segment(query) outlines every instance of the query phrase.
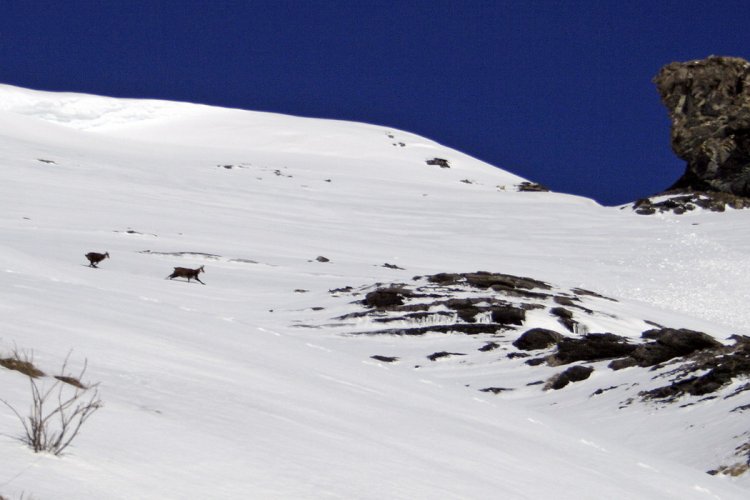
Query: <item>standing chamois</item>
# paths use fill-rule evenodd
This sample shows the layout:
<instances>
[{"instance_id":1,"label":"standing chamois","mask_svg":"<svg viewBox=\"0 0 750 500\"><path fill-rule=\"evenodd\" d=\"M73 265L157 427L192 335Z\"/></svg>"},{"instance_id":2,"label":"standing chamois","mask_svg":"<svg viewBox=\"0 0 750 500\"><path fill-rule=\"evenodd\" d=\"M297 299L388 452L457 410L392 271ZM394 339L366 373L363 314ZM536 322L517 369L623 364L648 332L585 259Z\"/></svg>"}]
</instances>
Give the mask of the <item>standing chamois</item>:
<instances>
[{"instance_id":1,"label":"standing chamois","mask_svg":"<svg viewBox=\"0 0 750 500\"><path fill-rule=\"evenodd\" d=\"M172 279L176 277L180 277L187 278L188 282L192 279L194 279L200 283L206 285L198 277L200 272L205 272L203 265L198 268L194 269L179 267L175 267L173 273L164 279Z\"/></svg>"},{"instance_id":2,"label":"standing chamois","mask_svg":"<svg viewBox=\"0 0 750 500\"><path fill-rule=\"evenodd\" d=\"M103 253L90 252L84 255L90 261L89 267L98 268L97 264L107 258L109 258L108 252Z\"/></svg>"}]
</instances>

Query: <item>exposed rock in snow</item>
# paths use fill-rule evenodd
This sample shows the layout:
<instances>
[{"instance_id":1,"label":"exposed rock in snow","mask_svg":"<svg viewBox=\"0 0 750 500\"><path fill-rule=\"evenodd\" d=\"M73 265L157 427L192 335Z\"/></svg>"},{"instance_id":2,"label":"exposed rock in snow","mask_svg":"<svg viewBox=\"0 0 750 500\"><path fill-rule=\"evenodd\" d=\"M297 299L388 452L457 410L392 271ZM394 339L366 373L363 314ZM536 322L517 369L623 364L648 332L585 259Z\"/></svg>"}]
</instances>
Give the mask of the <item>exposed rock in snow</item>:
<instances>
[{"instance_id":1,"label":"exposed rock in snow","mask_svg":"<svg viewBox=\"0 0 750 500\"><path fill-rule=\"evenodd\" d=\"M746 197L750 195L750 63L741 58L712 56L706 59L682 63L674 62L662 68L654 80L672 120L672 147L675 153L687 162L686 172L671 188L705 191L719 191Z\"/></svg>"}]
</instances>

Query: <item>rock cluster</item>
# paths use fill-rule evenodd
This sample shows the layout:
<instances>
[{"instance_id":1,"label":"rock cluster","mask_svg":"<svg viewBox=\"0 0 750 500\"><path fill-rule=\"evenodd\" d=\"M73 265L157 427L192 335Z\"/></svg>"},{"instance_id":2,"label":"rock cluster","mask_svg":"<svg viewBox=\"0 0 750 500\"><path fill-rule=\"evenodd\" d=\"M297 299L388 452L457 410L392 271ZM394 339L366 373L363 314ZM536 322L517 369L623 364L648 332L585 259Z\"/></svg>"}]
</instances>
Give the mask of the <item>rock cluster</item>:
<instances>
[{"instance_id":1,"label":"rock cluster","mask_svg":"<svg viewBox=\"0 0 750 500\"><path fill-rule=\"evenodd\" d=\"M681 63L672 63L662 68L654 80L672 121L671 142L674 152L687 162L686 172L670 189L725 192L745 197L750 195L750 63L742 58L712 56L706 59Z\"/></svg>"},{"instance_id":2,"label":"rock cluster","mask_svg":"<svg viewBox=\"0 0 750 500\"><path fill-rule=\"evenodd\" d=\"M612 299L581 288L563 288L532 278L499 273L479 271L466 273L443 273L413 277L411 282L379 283L357 289L347 287L329 291L332 295L357 298L348 303L353 310L325 325L343 327L346 335L393 337L384 342L378 340L373 344L393 352L370 355L370 359L382 363L412 364L415 370L442 364L438 369L453 374L462 367L470 377L478 376L481 386L468 379L465 386L486 393L499 395L532 387L545 391L571 390L580 397L593 397L612 391L607 398L617 403L620 410L637 403L660 407L671 403L683 407L732 401L716 408L729 408L732 413L750 413L747 396L750 392L750 337L733 336L734 345L721 342L708 334L696 330L669 328L647 320L639 320L644 326L639 337L634 335L632 318L619 318L607 305ZM734 437L742 441L733 454L719 466L712 465L711 474L742 475L750 470L750 442L746 433ZM525 374L523 379L508 385L502 370L493 377L494 367L503 362ZM405 342L406 354L398 353L396 336L411 336L412 340ZM473 339L438 339L439 334L478 336ZM600 330L602 324L609 324L610 332ZM424 342L415 339L424 335Z\"/></svg>"},{"instance_id":3,"label":"rock cluster","mask_svg":"<svg viewBox=\"0 0 750 500\"><path fill-rule=\"evenodd\" d=\"M750 208L750 198L734 195L730 193L716 192L706 192L698 191L694 192L672 191L658 197L641 199L635 202L632 207L635 212L642 215L650 215L656 213L672 212L679 215L699 208L716 212L724 212L727 208L738 209Z\"/></svg>"},{"instance_id":4,"label":"rock cluster","mask_svg":"<svg viewBox=\"0 0 750 500\"><path fill-rule=\"evenodd\" d=\"M560 389L571 383L587 379L595 369L592 363L607 361L607 369L616 370L633 367L656 369L672 364L678 367L668 373L682 373L668 385L640 394L645 399L670 400L684 394L701 395L716 391L734 380L750 375L750 338L736 337L734 346L726 346L708 334L694 330L658 327L643 331L640 339L609 333L590 333L586 324L589 316L605 316L606 312L594 310L596 303L586 303L587 299L614 300L578 287L564 291L540 280L501 273L479 271L467 273L444 273L414 277L412 283L376 284L353 304L359 304L359 310L340 316L335 320L366 319L373 324L385 327L349 333L357 335L421 336L430 333L477 335L488 335L479 352L493 352L502 346L503 339L514 338L511 344L517 350L506 354L507 359L528 358L524 362L531 366L543 365L566 368L546 381L545 389ZM440 351L426 357L432 361L465 356L467 353ZM540 326L540 322L549 326L554 319L568 335ZM399 358L376 355L372 359L384 362L395 362ZM361 295L351 287L330 292ZM487 392L502 392L509 388L490 387ZM750 390L749 383L737 390Z\"/></svg>"},{"instance_id":5,"label":"rock cluster","mask_svg":"<svg viewBox=\"0 0 750 500\"><path fill-rule=\"evenodd\" d=\"M428 165L434 165L438 166L442 168L450 168L450 164L448 160L446 159L440 158L434 157L436 158L426 160L425 163Z\"/></svg>"},{"instance_id":6,"label":"rock cluster","mask_svg":"<svg viewBox=\"0 0 750 500\"><path fill-rule=\"evenodd\" d=\"M684 394L700 396L715 392L721 388L727 386L734 380L747 378L750 373L750 338L743 336L733 336L734 346L713 345L692 352L686 363L669 373L670 381L667 385L641 393L642 397L649 399L673 400ZM734 393L726 397L731 397L745 391L750 390L750 384L746 383L735 389ZM707 337L702 342L704 346L712 343ZM688 349L687 344L682 344L682 349ZM742 411L742 406L734 409Z\"/></svg>"},{"instance_id":7,"label":"rock cluster","mask_svg":"<svg viewBox=\"0 0 750 500\"><path fill-rule=\"evenodd\" d=\"M471 273L445 273L413 278L421 284L415 286L402 283L379 285L358 301L367 310L350 313L336 319L370 318L373 323L393 324L398 325L383 330L356 332L371 335L423 335L429 332L437 333L492 334L522 326L526 320L527 311L546 308L543 302L548 301L584 311L589 311L580 305L580 296L592 296L594 292L578 289L567 292L553 293L549 284L535 279L500 273L478 271ZM572 312L561 307L552 307L549 312L571 331L577 330L577 325Z\"/></svg>"},{"instance_id":8,"label":"rock cluster","mask_svg":"<svg viewBox=\"0 0 750 500\"><path fill-rule=\"evenodd\" d=\"M550 192L549 188L541 184L525 181L517 185L517 190L520 192Z\"/></svg>"}]
</instances>

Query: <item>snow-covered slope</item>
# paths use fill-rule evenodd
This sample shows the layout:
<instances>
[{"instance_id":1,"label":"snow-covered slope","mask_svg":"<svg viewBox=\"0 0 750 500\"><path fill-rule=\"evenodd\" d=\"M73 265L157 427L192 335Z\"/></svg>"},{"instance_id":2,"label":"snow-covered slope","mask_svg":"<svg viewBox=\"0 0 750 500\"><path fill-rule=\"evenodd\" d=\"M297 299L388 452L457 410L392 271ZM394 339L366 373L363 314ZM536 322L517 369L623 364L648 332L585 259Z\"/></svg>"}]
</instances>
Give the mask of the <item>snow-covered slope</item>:
<instances>
[{"instance_id":1,"label":"snow-covered slope","mask_svg":"<svg viewBox=\"0 0 750 500\"><path fill-rule=\"evenodd\" d=\"M346 334L372 327L365 318L350 328L333 319L358 307L350 296L329 290L409 280L416 275L483 270L533 277L562 288L583 287L620 299L606 311L623 319L614 323L636 337L643 320L706 331L720 338L745 331L750 315L743 306L750 293L747 212L646 217L564 194L517 192L521 178L414 134L383 127L173 103L39 92L0 85L0 313L0 358L15 350L33 352L36 366L55 375L70 352L69 371L78 371L87 359L87 379L99 385L104 407L90 419L64 457L34 454L16 439L21 425L8 409L0 406L0 495L41 499L129 498L745 498L747 491L741 480L704 474L743 429L742 416L702 406L682 411L640 405L628 415L617 411L618 393L591 404L589 394L611 379L590 380L550 394L535 386L496 396L475 390L490 379L520 386L528 381L530 366L482 360L436 363L426 368L377 362L369 355L394 353L406 358L487 341L486 337L450 336L363 338ZM29 404L28 379L17 372L0 369L1 398L20 409ZM200 267L205 285L165 279L174 266ZM92 270L83 256L88 251L108 251L111 257ZM686 429L720 418L721 426L699 435ZM718 448L694 458L703 438ZM436 158L447 160L450 168L427 163ZM600 377L626 378L627 370Z\"/></svg>"}]
</instances>

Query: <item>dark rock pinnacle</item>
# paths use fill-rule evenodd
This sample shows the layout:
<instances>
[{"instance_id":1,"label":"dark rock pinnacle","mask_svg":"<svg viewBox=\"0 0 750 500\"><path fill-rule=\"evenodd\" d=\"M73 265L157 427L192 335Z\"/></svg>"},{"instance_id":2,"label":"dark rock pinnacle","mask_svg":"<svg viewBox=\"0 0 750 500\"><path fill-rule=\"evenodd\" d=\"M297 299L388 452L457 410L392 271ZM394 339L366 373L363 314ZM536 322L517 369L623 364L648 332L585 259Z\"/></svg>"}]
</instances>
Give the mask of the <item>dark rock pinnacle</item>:
<instances>
[{"instance_id":1,"label":"dark rock pinnacle","mask_svg":"<svg viewBox=\"0 0 750 500\"><path fill-rule=\"evenodd\" d=\"M712 56L706 59L681 63L675 62L663 67L654 79L655 83L672 120L671 141L673 151L687 162L686 173L669 189L673 190L722 192L744 197L750 196L750 62L740 58Z\"/></svg>"}]
</instances>

